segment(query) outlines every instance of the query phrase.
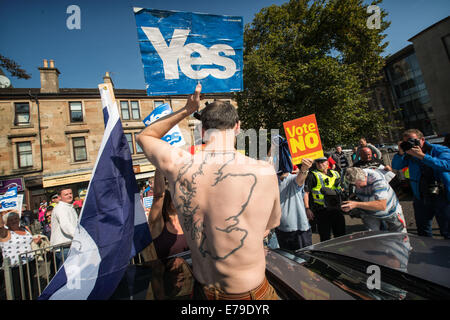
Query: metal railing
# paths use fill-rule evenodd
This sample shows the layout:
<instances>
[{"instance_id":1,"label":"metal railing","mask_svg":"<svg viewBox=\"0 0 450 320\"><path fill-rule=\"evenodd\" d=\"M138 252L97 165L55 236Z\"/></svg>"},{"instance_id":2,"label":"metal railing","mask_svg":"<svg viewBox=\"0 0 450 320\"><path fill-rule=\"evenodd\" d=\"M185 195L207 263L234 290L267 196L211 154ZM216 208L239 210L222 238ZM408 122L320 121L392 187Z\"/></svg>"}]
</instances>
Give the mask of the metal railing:
<instances>
[{"instance_id":1,"label":"metal railing","mask_svg":"<svg viewBox=\"0 0 450 320\"><path fill-rule=\"evenodd\" d=\"M64 262L64 258L63 249L70 247L71 242L58 245L42 248L19 254L19 262L18 266L11 266L9 257L4 259L2 268L5 288L6 300L33 300L40 296L42 292L49 283L60 267ZM129 261L131 265L140 264L144 262L143 256L139 253ZM61 258L58 266L57 256ZM14 291L18 289L20 293Z\"/></svg>"},{"instance_id":2,"label":"metal railing","mask_svg":"<svg viewBox=\"0 0 450 320\"><path fill-rule=\"evenodd\" d=\"M58 269L58 267L64 263L63 249L69 247L71 242L61 244L38 249L23 253L18 255L19 265L12 266L9 258L4 258L2 269L4 274L6 299L11 300L20 299L24 300L37 298L48 284ZM57 256L60 256L60 262L58 266Z\"/></svg>"}]
</instances>

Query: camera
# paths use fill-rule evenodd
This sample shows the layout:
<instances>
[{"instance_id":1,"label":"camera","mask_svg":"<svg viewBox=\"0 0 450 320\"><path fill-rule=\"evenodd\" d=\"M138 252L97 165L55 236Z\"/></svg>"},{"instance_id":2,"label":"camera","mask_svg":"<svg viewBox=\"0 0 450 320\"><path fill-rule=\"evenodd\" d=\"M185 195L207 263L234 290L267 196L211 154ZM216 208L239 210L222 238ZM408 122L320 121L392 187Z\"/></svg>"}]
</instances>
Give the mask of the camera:
<instances>
[{"instance_id":1,"label":"camera","mask_svg":"<svg viewBox=\"0 0 450 320\"><path fill-rule=\"evenodd\" d=\"M421 169L421 177L419 184L419 189L421 193L432 197L439 196L440 193L443 192L444 188L442 183L436 180L432 167L424 166Z\"/></svg>"},{"instance_id":2,"label":"camera","mask_svg":"<svg viewBox=\"0 0 450 320\"><path fill-rule=\"evenodd\" d=\"M402 150L406 152L407 151L411 149L416 146L420 146L420 140L416 139L409 138L408 140L401 143L400 146Z\"/></svg>"},{"instance_id":3,"label":"camera","mask_svg":"<svg viewBox=\"0 0 450 320\"><path fill-rule=\"evenodd\" d=\"M321 187L321 192L324 196L324 201L327 208L337 209L342 211L341 206L344 201L362 201L355 195L355 186L351 184L347 190L333 189L325 187ZM348 212L343 212L353 218L360 218L360 213L361 213L360 209L353 209Z\"/></svg>"}]
</instances>

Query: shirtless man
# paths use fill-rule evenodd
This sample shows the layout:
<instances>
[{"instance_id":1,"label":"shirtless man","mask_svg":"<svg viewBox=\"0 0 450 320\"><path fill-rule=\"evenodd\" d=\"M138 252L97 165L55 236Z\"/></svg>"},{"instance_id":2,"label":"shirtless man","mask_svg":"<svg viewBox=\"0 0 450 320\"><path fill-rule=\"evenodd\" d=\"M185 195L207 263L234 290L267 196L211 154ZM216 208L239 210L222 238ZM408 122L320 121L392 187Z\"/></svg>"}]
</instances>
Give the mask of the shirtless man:
<instances>
[{"instance_id":1,"label":"shirtless man","mask_svg":"<svg viewBox=\"0 0 450 320\"><path fill-rule=\"evenodd\" d=\"M186 151L173 147L161 139L170 129L183 119L199 109L201 85L197 85L194 95L190 95L185 107L151 124L138 135L137 140L149 160L164 173L168 180L173 202L175 206L191 252L194 276L207 299L278 299L277 295L265 277L265 253L262 240L272 229L279 225L281 215L277 177L273 167L266 162L251 159L241 154L234 149L235 135L239 132L240 124L236 110L231 104L224 102L215 102L207 105L201 114L203 139L206 143L205 148L193 156Z\"/></svg>"}]
</instances>

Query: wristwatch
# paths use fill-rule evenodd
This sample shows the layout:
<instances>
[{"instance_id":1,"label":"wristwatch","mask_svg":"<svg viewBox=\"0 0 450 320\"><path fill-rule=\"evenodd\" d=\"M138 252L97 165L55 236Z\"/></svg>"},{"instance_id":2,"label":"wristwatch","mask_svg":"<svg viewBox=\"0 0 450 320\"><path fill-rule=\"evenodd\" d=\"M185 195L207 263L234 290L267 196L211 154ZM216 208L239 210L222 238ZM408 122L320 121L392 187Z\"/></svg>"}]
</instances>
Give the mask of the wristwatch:
<instances>
[{"instance_id":1,"label":"wristwatch","mask_svg":"<svg viewBox=\"0 0 450 320\"><path fill-rule=\"evenodd\" d=\"M301 171L300 169L300 173L304 175L306 175L308 172L308 170L304 171Z\"/></svg>"}]
</instances>

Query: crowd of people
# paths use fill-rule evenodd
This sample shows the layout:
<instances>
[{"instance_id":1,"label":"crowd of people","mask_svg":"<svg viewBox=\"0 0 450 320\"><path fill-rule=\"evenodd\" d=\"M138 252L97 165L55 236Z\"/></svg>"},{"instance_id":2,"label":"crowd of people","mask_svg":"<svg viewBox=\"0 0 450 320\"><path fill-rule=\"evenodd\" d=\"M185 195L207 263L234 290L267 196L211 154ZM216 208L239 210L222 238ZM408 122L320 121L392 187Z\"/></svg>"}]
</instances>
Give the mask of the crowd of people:
<instances>
[{"instance_id":1,"label":"crowd of people","mask_svg":"<svg viewBox=\"0 0 450 320\"><path fill-rule=\"evenodd\" d=\"M279 136L274 139L275 150L270 159L257 160L246 157L235 149L235 137L240 131L240 122L236 110L230 103L217 101L209 104L199 112L201 85L197 85L194 94L189 97L185 107L149 125L136 137L147 158L157 167L152 187L153 203L147 218L153 241L144 251L147 260L156 260L189 250L191 254L195 296L205 299L279 299L276 292L265 276L265 246L295 250L311 245L313 232L317 231L322 242L346 234L345 214L361 218L367 230L407 232L405 219L395 188L395 171L408 167L414 198L415 219L419 235L431 237L431 225L433 217L437 219L442 237L449 239L448 227L450 212L450 148L426 142L421 131L414 129L405 131L391 166L383 162L382 152L362 137L352 155L345 154L339 145L336 151L314 160L306 158L296 167L290 159L286 140ZM42 226L42 234L49 238L52 246L72 241L82 202L73 198L72 189L62 187L49 203L41 203L38 218ZM32 242L39 242L40 238L33 238L31 231L20 226L17 213L9 212L0 222L0 245L4 257L10 257L13 268L17 266L16 254L30 251ZM161 139L171 128L194 112L198 112L202 125L204 148L193 155L186 151L175 148ZM58 251L56 258L59 266L67 256L68 249ZM278 157L278 166L275 171L273 157Z\"/></svg>"},{"instance_id":2,"label":"crowd of people","mask_svg":"<svg viewBox=\"0 0 450 320\"><path fill-rule=\"evenodd\" d=\"M346 234L345 214L361 218L367 230L389 231L407 233L406 223L397 194L400 180L395 171L412 165L410 180L412 187L417 184L414 202L415 216L419 235L431 236L431 222L435 214L440 226L441 235L448 240L450 173L450 148L428 144L418 130L406 130L399 144L399 151L390 165L384 163L381 151L362 137L349 158L343 151L341 146L337 146L335 152L314 160L304 158L297 168L290 160L286 140L278 136L274 142L278 149L278 171L267 176L277 177L274 181L261 174L261 161L248 160L246 168L234 166L237 156L233 144L223 144L227 137L235 135L239 129L239 120L225 103L217 102L207 106L200 114L206 148L194 156L179 151L177 160L169 157L173 148L159 140L170 128L197 109L199 104L199 87L180 112L148 127L137 138L148 159L167 177L167 187L173 191L172 200L188 246L192 251L193 271L196 282L197 293L209 299L232 299L238 296L245 299L268 298L277 298L276 294L266 282L262 266L264 259L260 259L262 247L260 240L269 247L279 247L289 250L296 250L312 244L312 230L317 228L321 241ZM428 188L417 189L419 185L438 186L433 196L440 201L431 202ZM240 188L215 189L221 182L223 186L234 178ZM209 163L208 159L220 156L224 159L222 167ZM253 287L241 279L251 273ZM405 144L411 139L415 139L414 146L409 150ZM261 194L258 188L259 180L266 188ZM259 219L258 223L250 224L256 215ZM231 208L235 208L239 214L233 215ZM243 215L237 208L246 208ZM212 128L217 129L211 134L206 133ZM226 270L241 270L237 274ZM266 162L271 165L274 155ZM261 287L266 291L266 295L261 294ZM279 190L273 194L266 190ZM269 205L275 196L275 204ZM425 204L429 213L425 216Z\"/></svg>"},{"instance_id":3,"label":"crowd of people","mask_svg":"<svg viewBox=\"0 0 450 320\"><path fill-rule=\"evenodd\" d=\"M73 201L72 189L66 187L62 187L51 198L50 204L45 201L41 202L36 216L23 204L21 214L16 210L11 210L2 212L2 219L0 219L0 247L2 254L2 259L8 258L12 276L14 293L14 299L18 300L22 299L22 293L27 298L37 296L37 288L36 265L33 261L38 258L35 250L43 247L65 245L65 248L60 248L55 251L55 257L56 265L52 265L53 256L52 258L48 252L49 269L51 274L55 274L56 271L67 257L69 248L68 245L71 241L74 235L77 224L79 212L75 211L77 207L81 209L83 200L77 199L78 203ZM26 264L29 271L22 273L25 283L30 283L31 293L27 285L24 286L25 293L21 291L21 285L19 268L19 258L20 256L22 266ZM35 220L39 221L37 228Z\"/></svg>"}]
</instances>

